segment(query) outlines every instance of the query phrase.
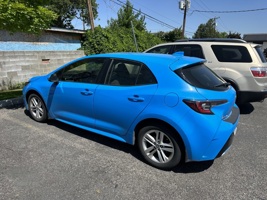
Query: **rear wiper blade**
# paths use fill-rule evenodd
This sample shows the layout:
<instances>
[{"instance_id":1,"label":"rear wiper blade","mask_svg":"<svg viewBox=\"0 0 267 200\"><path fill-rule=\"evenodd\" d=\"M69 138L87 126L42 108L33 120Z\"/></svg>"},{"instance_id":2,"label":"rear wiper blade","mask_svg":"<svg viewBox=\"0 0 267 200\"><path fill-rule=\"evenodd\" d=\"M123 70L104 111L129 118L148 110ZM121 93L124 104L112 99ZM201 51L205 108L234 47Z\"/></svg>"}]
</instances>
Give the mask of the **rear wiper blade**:
<instances>
[{"instance_id":1,"label":"rear wiper blade","mask_svg":"<svg viewBox=\"0 0 267 200\"><path fill-rule=\"evenodd\" d=\"M227 87L232 84L229 84L231 83L226 82L219 84L214 87Z\"/></svg>"}]
</instances>

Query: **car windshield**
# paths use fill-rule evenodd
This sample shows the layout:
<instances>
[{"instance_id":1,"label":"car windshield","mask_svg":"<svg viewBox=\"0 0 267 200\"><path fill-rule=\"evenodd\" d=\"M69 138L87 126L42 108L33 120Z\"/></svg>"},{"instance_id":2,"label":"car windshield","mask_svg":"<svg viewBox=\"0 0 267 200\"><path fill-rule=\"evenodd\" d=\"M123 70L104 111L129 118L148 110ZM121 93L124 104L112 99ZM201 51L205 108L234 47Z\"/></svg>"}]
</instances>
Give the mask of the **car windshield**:
<instances>
[{"instance_id":1,"label":"car windshield","mask_svg":"<svg viewBox=\"0 0 267 200\"><path fill-rule=\"evenodd\" d=\"M193 65L189 66L179 69L176 70L175 73L180 76L180 77L191 85L196 87L201 88L212 90L223 91L228 89L229 84L224 80L203 64Z\"/></svg>"}]
</instances>

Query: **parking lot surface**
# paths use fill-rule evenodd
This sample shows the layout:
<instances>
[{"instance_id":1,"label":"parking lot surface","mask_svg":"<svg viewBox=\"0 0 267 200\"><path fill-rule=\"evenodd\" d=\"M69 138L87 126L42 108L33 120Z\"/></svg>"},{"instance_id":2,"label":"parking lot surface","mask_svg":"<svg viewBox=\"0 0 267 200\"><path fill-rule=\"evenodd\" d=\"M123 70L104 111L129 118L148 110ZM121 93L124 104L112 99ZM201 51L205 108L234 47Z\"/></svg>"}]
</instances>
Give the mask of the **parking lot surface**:
<instances>
[{"instance_id":1,"label":"parking lot surface","mask_svg":"<svg viewBox=\"0 0 267 200\"><path fill-rule=\"evenodd\" d=\"M241 116L237 134L235 138L231 149L222 157L210 162L199 162L187 163L171 171L164 171L156 169L144 163L134 147L88 132L52 120L47 123L37 123L30 118L24 108L8 109L0 109L0 199L23 199L27 200L42 199L55 199L59 200L78 199L102 200L131 199L153 199L157 200L188 199L248 199L267 200L267 116L267 101L262 103L252 103L241 107Z\"/></svg>"}]
</instances>

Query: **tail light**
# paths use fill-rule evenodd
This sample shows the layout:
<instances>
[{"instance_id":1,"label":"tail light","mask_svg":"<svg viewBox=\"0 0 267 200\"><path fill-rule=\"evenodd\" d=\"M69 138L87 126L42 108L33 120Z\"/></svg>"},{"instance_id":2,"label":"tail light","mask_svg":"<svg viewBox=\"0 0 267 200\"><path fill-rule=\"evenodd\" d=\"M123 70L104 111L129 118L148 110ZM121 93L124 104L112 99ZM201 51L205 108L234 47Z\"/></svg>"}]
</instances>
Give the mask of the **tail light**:
<instances>
[{"instance_id":1,"label":"tail light","mask_svg":"<svg viewBox=\"0 0 267 200\"><path fill-rule=\"evenodd\" d=\"M204 114L213 114L213 112L211 110L212 107L217 106L223 104L227 102L227 100L220 100L208 101L204 101L188 100L184 99L183 102L189 106L190 108L199 113Z\"/></svg>"},{"instance_id":2,"label":"tail light","mask_svg":"<svg viewBox=\"0 0 267 200\"><path fill-rule=\"evenodd\" d=\"M265 67L252 67L250 68L252 73L254 77L267 77L267 68Z\"/></svg>"}]
</instances>

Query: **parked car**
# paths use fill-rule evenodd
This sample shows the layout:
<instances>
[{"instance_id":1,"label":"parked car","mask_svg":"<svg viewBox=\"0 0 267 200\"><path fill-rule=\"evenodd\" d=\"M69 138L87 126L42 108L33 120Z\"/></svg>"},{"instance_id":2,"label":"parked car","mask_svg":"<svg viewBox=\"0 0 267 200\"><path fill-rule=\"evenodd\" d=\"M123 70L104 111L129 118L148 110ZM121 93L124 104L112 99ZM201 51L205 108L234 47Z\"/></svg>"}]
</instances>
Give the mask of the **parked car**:
<instances>
[{"instance_id":1,"label":"parked car","mask_svg":"<svg viewBox=\"0 0 267 200\"><path fill-rule=\"evenodd\" d=\"M262 101L267 97L267 62L261 48L261 45L249 43L243 40L237 39L218 39L215 38L211 39L198 39L180 40L176 42L168 43L157 45L145 51L148 53L157 53L172 54L178 51L183 51L186 56L198 57L201 58L206 59L206 65L222 77L233 86L237 93L237 103L241 104L249 102Z\"/></svg>"},{"instance_id":2,"label":"parked car","mask_svg":"<svg viewBox=\"0 0 267 200\"><path fill-rule=\"evenodd\" d=\"M235 103L236 92L230 85L203 64L203 59L186 57L181 54L170 55L137 53L113 53L88 56L73 61L46 75L31 78L23 90L23 96L26 108L33 119L39 122L44 122L48 119L55 119L74 126L127 143L137 146L146 162L153 166L164 170L173 168L184 161L197 161L212 160L223 155L230 146L237 129L239 118L239 110Z\"/></svg>"}]
</instances>

